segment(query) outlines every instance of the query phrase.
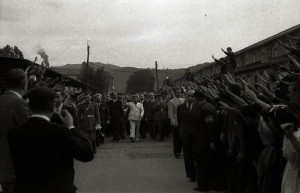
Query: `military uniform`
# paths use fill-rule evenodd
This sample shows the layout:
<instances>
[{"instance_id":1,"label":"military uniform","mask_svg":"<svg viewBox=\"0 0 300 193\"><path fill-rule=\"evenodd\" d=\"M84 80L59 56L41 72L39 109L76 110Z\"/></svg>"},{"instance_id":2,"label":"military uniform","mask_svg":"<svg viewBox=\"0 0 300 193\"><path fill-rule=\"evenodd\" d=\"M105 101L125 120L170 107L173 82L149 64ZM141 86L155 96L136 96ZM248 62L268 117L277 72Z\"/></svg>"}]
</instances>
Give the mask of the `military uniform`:
<instances>
[{"instance_id":1,"label":"military uniform","mask_svg":"<svg viewBox=\"0 0 300 193\"><path fill-rule=\"evenodd\" d=\"M79 106L79 114L78 112L80 119L79 123L80 125L80 129L86 134L90 137L93 147L95 153L96 151L96 125L100 125L100 115L98 107L99 106L95 103L89 102L91 103L84 103Z\"/></svg>"}]
</instances>

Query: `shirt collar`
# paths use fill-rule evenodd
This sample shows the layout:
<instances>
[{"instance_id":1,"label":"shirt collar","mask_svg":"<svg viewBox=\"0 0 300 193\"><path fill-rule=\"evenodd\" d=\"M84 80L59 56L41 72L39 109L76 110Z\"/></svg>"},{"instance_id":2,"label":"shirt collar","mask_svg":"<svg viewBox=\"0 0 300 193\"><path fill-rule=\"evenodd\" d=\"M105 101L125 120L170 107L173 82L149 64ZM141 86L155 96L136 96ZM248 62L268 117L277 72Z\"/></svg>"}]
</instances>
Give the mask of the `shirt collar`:
<instances>
[{"instance_id":1,"label":"shirt collar","mask_svg":"<svg viewBox=\"0 0 300 193\"><path fill-rule=\"evenodd\" d=\"M17 97L18 95L18 98L22 99L22 96L17 92L10 90L8 91L16 95Z\"/></svg>"},{"instance_id":2,"label":"shirt collar","mask_svg":"<svg viewBox=\"0 0 300 193\"><path fill-rule=\"evenodd\" d=\"M50 122L50 118L44 115L38 114L33 114L31 115L32 119L33 117L37 118L41 118L49 122Z\"/></svg>"}]
</instances>

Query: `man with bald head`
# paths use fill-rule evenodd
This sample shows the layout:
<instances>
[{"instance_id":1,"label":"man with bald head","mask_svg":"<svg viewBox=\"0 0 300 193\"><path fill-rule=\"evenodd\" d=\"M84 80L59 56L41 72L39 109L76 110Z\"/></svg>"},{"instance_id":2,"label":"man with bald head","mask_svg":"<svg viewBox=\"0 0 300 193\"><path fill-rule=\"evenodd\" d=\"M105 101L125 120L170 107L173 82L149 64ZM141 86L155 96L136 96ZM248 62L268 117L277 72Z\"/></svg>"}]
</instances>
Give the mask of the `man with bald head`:
<instances>
[{"instance_id":1,"label":"man with bald head","mask_svg":"<svg viewBox=\"0 0 300 193\"><path fill-rule=\"evenodd\" d=\"M16 128L22 124L27 120L29 116L29 112L27 102L21 98L27 91L27 86L28 82L26 73L20 69L11 69L6 75L5 80L7 88L3 95L0 96L0 159L0 181L3 193L10 193L14 191L16 177L8 145L7 137L8 131Z\"/></svg>"}]
</instances>

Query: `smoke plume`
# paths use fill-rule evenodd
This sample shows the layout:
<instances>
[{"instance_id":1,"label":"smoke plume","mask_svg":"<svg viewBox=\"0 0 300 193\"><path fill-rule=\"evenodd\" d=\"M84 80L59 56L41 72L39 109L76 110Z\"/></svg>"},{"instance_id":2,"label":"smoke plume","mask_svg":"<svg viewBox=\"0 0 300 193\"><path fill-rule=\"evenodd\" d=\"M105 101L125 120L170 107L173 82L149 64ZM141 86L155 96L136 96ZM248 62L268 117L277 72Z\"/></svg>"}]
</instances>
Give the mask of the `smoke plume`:
<instances>
[{"instance_id":1,"label":"smoke plume","mask_svg":"<svg viewBox=\"0 0 300 193\"><path fill-rule=\"evenodd\" d=\"M43 48L38 48L37 54L40 55L40 56L43 60L44 64L49 67L49 62L48 57L50 56L48 56Z\"/></svg>"}]
</instances>

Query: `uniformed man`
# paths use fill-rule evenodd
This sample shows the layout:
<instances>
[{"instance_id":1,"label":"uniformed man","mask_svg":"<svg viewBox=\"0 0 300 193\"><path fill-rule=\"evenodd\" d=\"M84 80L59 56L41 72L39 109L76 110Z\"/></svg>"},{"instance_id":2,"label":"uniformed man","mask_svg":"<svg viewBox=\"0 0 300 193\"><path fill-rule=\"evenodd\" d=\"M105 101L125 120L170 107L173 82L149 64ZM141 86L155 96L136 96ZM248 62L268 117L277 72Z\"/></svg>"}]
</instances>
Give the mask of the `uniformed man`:
<instances>
[{"instance_id":1,"label":"uniformed man","mask_svg":"<svg viewBox=\"0 0 300 193\"><path fill-rule=\"evenodd\" d=\"M215 145L218 137L217 130L217 111L213 105L205 101L205 96L201 91L196 91L194 95L195 97L195 103L197 103L199 109L198 114L196 118L197 126L193 132L192 130L192 146L195 158L196 165L197 171L196 169L197 181L197 187L193 190L204 192L209 192L210 176L210 165L211 153L216 150Z\"/></svg>"},{"instance_id":2,"label":"uniformed man","mask_svg":"<svg viewBox=\"0 0 300 193\"><path fill-rule=\"evenodd\" d=\"M95 102L98 106L98 107L100 114L101 126L101 130L97 130L97 146L100 146L100 143L104 144L104 139L106 133L107 135L107 126L109 123L109 118L110 120L108 107L106 103L107 102L102 101L102 95L100 94L96 94L95 97Z\"/></svg>"},{"instance_id":3,"label":"uniformed man","mask_svg":"<svg viewBox=\"0 0 300 193\"><path fill-rule=\"evenodd\" d=\"M97 104L91 102L91 98L89 94L86 94L84 98L84 102L83 104L79 106L79 112L78 112L80 120L80 128L85 134L89 136L92 142L94 153L96 153L96 130L101 129L101 125L100 116L99 110Z\"/></svg>"}]
</instances>

